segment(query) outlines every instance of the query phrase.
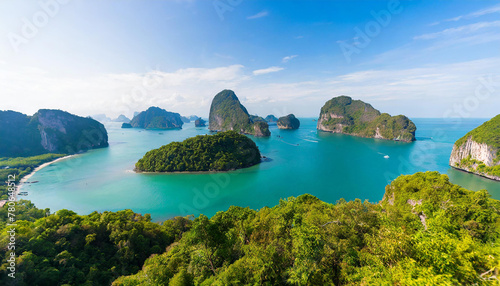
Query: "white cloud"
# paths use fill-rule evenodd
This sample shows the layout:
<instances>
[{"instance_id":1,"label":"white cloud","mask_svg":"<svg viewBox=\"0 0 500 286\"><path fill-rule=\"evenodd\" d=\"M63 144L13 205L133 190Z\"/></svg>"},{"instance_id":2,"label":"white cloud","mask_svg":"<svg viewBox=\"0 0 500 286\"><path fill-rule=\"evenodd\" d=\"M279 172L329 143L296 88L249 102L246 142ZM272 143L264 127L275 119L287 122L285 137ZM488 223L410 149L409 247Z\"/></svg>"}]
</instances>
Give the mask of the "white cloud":
<instances>
[{"instance_id":1,"label":"white cloud","mask_svg":"<svg viewBox=\"0 0 500 286\"><path fill-rule=\"evenodd\" d=\"M141 111L152 105L159 106L168 110L187 115L195 113L206 116L212 98L216 93L226 88L236 89L240 84L251 78L243 73L243 65L231 65L231 66L212 68L190 68L182 69L172 72L167 72L155 70L144 73L108 74L77 78L51 75L44 71L32 68L17 68L5 69L0 66L0 88L2 92L2 109L11 109L30 114L41 108L59 108L82 116L103 113L111 117L115 117L120 114L132 115L134 111Z\"/></svg>"},{"instance_id":2,"label":"white cloud","mask_svg":"<svg viewBox=\"0 0 500 286\"><path fill-rule=\"evenodd\" d=\"M446 29L439 32L425 34L413 37L414 40L426 40L435 39L444 36L453 36L458 35L469 34L477 31L481 29L496 27L500 27L500 21L494 21L490 22L482 22L461 26L453 28Z\"/></svg>"},{"instance_id":3,"label":"white cloud","mask_svg":"<svg viewBox=\"0 0 500 286\"><path fill-rule=\"evenodd\" d=\"M500 13L500 5L495 5L497 6L493 6L483 9L464 15L457 16L452 18L446 19L440 22L439 21L431 24L432 25L436 25L441 23L442 22L455 22L464 19L471 19L479 17L485 15L495 13Z\"/></svg>"},{"instance_id":4,"label":"white cloud","mask_svg":"<svg viewBox=\"0 0 500 286\"><path fill-rule=\"evenodd\" d=\"M286 63L291 60L299 56L297 55L291 55L289 56L285 56L282 60L283 63Z\"/></svg>"},{"instance_id":5,"label":"white cloud","mask_svg":"<svg viewBox=\"0 0 500 286\"><path fill-rule=\"evenodd\" d=\"M272 114L281 115L293 113L299 116L316 116L325 102L333 97L344 94L370 103L379 110L393 114L403 114L414 117L423 116L439 117L468 98L472 100L476 90L482 79L494 74L496 86L488 86L492 91L491 96L477 103L477 108L470 112L471 117L483 117L497 115L500 104L500 87L498 75L498 68L500 61L499 57L451 64L426 66L409 69L373 69L344 74L327 78L318 78L314 81L282 82L260 82L259 78L248 75L242 65L236 65L213 68L187 68L171 72L151 71L144 73L107 74L85 77L67 77L56 76L36 68L5 68L0 65L0 90L2 90L2 109L10 109L30 114L41 108L58 108L83 116L102 113L113 118L121 114L131 116L134 111L140 111L152 106L156 106L185 115L194 114L207 117L213 96L223 89L233 89L250 113L262 115ZM467 104L476 104L471 101Z\"/></svg>"},{"instance_id":6,"label":"white cloud","mask_svg":"<svg viewBox=\"0 0 500 286\"><path fill-rule=\"evenodd\" d=\"M276 72L283 70L285 68L275 66L264 69L262 69L254 70L253 73L255 75L261 75Z\"/></svg>"},{"instance_id":7,"label":"white cloud","mask_svg":"<svg viewBox=\"0 0 500 286\"><path fill-rule=\"evenodd\" d=\"M247 19L256 19L268 16L269 15L268 11L263 10L263 11L260 12L254 15L248 16Z\"/></svg>"}]
</instances>

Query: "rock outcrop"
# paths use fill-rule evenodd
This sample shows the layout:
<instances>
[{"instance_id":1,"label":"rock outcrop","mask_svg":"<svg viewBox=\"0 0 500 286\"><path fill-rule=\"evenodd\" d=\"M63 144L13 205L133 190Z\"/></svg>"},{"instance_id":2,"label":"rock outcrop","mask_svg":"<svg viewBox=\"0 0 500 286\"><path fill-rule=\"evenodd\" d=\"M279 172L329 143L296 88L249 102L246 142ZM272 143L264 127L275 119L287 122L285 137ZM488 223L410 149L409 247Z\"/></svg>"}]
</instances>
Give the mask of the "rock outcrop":
<instances>
[{"instance_id":1,"label":"rock outcrop","mask_svg":"<svg viewBox=\"0 0 500 286\"><path fill-rule=\"evenodd\" d=\"M12 111L0 111L0 150L0 157L26 156L30 156L49 153L73 154L95 148L108 147L108 139L107 132L104 125L93 119L81 117L59 110L41 109L31 117L24 114Z\"/></svg>"},{"instance_id":2,"label":"rock outcrop","mask_svg":"<svg viewBox=\"0 0 500 286\"><path fill-rule=\"evenodd\" d=\"M500 180L500 115L497 116L468 133L463 137L456 141L453 147L449 162L451 167L465 171L495 180Z\"/></svg>"},{"instance_id":3,"label":"rock outcrop","mask_svg":"<svg viewBox=\"0 0 500 286\"><path fill-rule=\"evenodd\" d=\"M404 115L392 116L386 113L381 113L369 104L359 100L354 100L347 96L340 96L332 99L325 103L321 110L317 124L317 129L323 131L347 134L362 137L375 138L398 141L411 142L415 140L416 125Z\"/></svg>"},{"instance_id":4,"label":"rock outcrop","mask_svg":"<svg viewBox=\"0 0 500 286\"><path fill-rule=\"evenodd\" d=\"M131 126L135 128L156 129L178 129L182 128L183 122L179 113L169 112L165 110L158 107L150 107L145 111L141 112L135 116L130 122Z\"/></svg>"},{"instance_id":5,"label":"rock outcrop","mask_svg":"<svg viewBox=\"0 0 500 286\"><path fill-rule=\"evenodd\" d=\"M277 121L277 125L279 129L287 129L294 130L299 128L300 126L300 121L293 115L295 114L289 114L289 115L278 118L280 119Z\"/></svg>"},{"instance_id":6,"label":"rock outcrop","mask_svg":"<svg viewBox=\"0 0 500 286\"><path fill-rule=\"evenodd\" d=\"M209 129L212 131L222 131L233 130L240 133L251 134L257 136L271 136L266 122L259 120L255 122L249 114L245 107L240 102L235 93L231 90L223 90L216 95L213 100L211 105L209 119Z\"/></svg>"},{"instance_id":7,"label":"rock outcrop","mask_svg":"<svg viewBox=\"0 0 500 286\"><path fill-rule=\"evenodd\" d=\"M201 118L199 118L195 120L195 127L205 127L206 125L206 121Z\"/></svg>"}]
</instances>

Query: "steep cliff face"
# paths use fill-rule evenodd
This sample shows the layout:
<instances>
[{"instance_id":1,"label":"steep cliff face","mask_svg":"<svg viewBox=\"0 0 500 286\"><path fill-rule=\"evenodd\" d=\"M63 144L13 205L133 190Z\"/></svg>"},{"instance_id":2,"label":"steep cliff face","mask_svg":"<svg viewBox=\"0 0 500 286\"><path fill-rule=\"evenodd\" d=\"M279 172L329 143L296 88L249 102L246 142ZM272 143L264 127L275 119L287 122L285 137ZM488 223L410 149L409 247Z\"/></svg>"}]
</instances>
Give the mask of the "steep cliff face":
<instances>
[{"instance_id":1,"label":"steep cliff face","mask_svg":"<svg viewBox=\"0 0 500 286\"><path fill-rule=\"evenodd\" d=\"M180 114L167 111L158 107L150 107L145 111L141 112L135 116L130 122L131 126L136 128L155 129L178 129L182 128L183 122Z\"/></svg>"},{"instance_id":2,"label":"steep cliff face","mask_svg":"<svg viewBox=\"0 0 500 286\"><path fill-rule=\"evenodd\" d=\"M108 147L108 138L106 130L103 125L94 119L81 117L59 110L55 110L41 109L31 117L23 114L11 111L0 111L0 147L0 156L28 156L41 154L50 152L55 153L73 154L95 148Z\"/></svg>"},{"instance_id":3,"label":"steep cliff face","mask_svg":"<svg viewBox=\"0 0 500 286\"><path fill-rule=\"evenodd\" d=\"M407 142L411 142L415 140L416 125L404 115L392 116L386 113L381 113L369 104L359 100L354 100L347 96L339 96L325 103L321 110L317 125L318 130L335 133L342 133L357 136Z\"/></svg>"},{"instance_id":4,"label":"steep cliff face","mask_svg":"<svg viewBox=\"0 0 500 286\"><path fill-rule=\"evenodd\" d=\"M254 118L259 119L255 122L254 122L245 107L241 103L233 91L229 90L223 90L216 95L213 100L211 105L209 119L209 129L212 131L222 131L233 130L240 133L251 134L257 136L269 136L270 134L267 123L260 120L259 116Z\"/></svg>"},{"instance_id":5,"label":"steep cliff face","mask_svg":"<svg viewBox=\"0 0 500 286\"><path fill-rule=\"evenodd\" d=\"M456 141L453 147L449 162L451 167L458 169L482 176L495 180L500 180L500 115L499 115L468 133L463 137Z\"/></svg>"},{"instance_id":6,"label":"steep cliff face","mask_svg":"<svg viewBox=\"0 0 500 286\"><path fill-rule=\"evenodd\" d=\"M291 130L298 129L300 126L300 121L293 115L295 114L289 114L289 115L278 118L280 119L277 121L277 125L279 129L287 129Z\"/></svg>"}]
</instances>

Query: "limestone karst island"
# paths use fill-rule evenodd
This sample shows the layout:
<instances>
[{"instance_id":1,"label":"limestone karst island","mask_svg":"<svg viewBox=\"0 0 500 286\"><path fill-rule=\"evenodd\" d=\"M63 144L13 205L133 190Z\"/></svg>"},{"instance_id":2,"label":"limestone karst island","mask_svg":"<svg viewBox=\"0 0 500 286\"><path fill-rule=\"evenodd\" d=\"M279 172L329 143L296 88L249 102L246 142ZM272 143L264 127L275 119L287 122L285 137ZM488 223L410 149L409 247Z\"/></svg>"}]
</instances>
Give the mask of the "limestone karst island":
<instances>
[{"instance_id":1,"label":"limestone karst island","mask_svg":"<svg viewBox=\"0 0 500 286\"><path fill-rule=\"evenodd\" d=\"M261 137L265 137L270 136L269 125L263 120L253 121L247 110L240 102L235 93L231 90L223 90L214 97L211 104L209 116L209 130L214 131L220 131L233 130L240 133L249 134Z\"/></svg>"},{"instance_id":2,"label":"limestone karst island","mask_svg":"<svg viewBox=\"0 0 500 286\"><path fill-rule=\"evenodd\" d=\"M392 116L386 113L381 113L369 104L359 100L354 100L350 97L346 96L340 96L327 101L321 109L320 115L317 124L317 129L323 131L347 134L356 136L407 142L415 141L416 125L404 115Z\"/></svg>"},{"instance_id":3,"label":"limestone karst island","mask_svg":"<svg viewBox=\"0 0 500 286\"><path fill-rule=\"evenodd\" d=\"M462 170L494 180L500 181L500 115L498 115L469 132L464 136L455 142L450 158L449 164L454 168Z\"/></svg>"},{"instance_id":4,"label":"limestone karst island","mask_svg":"<svg viewBox=\"0 0 500 286\"><path fill-rule=\"evenodd\" d=\"M104 1L64 0L0 1L0 286L415 286L500 286L500 0L399 1L333 0L314 1L224 0Z\"/></svg>"}]
</instances>

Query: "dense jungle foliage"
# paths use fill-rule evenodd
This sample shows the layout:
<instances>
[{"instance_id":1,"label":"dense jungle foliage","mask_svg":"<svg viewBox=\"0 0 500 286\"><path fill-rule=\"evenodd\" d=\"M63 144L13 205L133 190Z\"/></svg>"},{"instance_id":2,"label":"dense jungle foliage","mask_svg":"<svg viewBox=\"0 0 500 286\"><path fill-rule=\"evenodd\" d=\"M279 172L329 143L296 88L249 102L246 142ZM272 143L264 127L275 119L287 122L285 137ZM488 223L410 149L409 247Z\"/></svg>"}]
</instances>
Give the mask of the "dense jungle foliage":
<instances>
[{"instance_id":1,"label":"dense jungle foliage","mask_svg":"<svg viewBox=\"0 0 500 286\"><path fill-rule=\"evenodd\" d=\"M259 163L261 155L257 146L251 139L234 131L228 131L224 132L220 132L214 135L200 135L187 139L182 142L173 142L154 150L149 151L136 164L136 171L155 172L214 171L225 171L248 167Z\"/></svg>"}]
</instances>

